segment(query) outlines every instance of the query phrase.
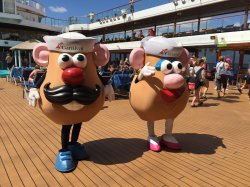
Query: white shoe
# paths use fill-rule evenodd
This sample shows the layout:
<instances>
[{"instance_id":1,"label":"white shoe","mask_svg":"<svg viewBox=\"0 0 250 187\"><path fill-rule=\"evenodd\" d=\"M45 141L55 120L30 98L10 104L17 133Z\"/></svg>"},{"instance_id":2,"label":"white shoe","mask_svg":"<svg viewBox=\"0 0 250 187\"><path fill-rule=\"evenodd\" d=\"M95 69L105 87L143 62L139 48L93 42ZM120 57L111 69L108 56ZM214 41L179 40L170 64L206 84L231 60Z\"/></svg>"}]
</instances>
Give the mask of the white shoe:
<instances>
[{"instance_id":1,"label":"white shoe","mask_svg":"<svg viewBox=\"0 0 250 187\"><path fill-rule=\"evenodd\" d=\"M148 136L148 145L151 151L159 152L161 149L161 148L158 137L154 136Z\"/></svg>"}]
</instances>

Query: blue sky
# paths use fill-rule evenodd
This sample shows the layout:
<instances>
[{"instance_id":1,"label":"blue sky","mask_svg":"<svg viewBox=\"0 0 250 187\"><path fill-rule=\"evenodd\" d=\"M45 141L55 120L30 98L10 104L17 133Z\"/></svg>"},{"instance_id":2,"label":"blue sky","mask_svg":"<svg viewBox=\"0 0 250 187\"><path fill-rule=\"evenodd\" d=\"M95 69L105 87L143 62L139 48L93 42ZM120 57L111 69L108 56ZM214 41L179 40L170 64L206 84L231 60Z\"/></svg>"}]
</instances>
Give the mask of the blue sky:
<instances>
[{"instance_id":1,"label":"blue sky","mask_svg":"<svg viewBox=\"0 0 250 187\"><path fill-rule=\"evenodd\" d=\"M49 17L57 18L62 19L68 19L68 17L73 16L84 16L89 14L89 12L93 11L94 13L98 13L115 7L129 3L129 0L35 0L38 2L44 5L46 9L46 15ZM168 1L166 0L142 0L144 1L136 4L141 8L145 7L145 6L149 7L150 6L151 7L158 4L166 3Z\"/></svg>"}]
</instances>

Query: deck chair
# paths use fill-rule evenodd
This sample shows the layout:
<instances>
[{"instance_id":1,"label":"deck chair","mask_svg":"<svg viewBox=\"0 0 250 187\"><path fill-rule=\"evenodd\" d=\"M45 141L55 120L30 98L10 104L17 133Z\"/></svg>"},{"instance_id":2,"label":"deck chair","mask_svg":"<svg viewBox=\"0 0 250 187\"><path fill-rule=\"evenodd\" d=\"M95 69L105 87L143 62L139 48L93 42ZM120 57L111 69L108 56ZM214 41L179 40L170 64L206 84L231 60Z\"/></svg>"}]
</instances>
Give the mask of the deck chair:
<instances>
[{"instance_id":1,"label":"deck chair","mask_svg":"<svg viewBox=\"0 0 250 187\"><path fill-rule=\"evenodd\" d=\"M23 68L21 67L14 67L12 71L12 78L11 76L12 83L13 81L15 85L18 85L18 83L22 82L22 74Z\"/></svg>"},{"instance_id":2,"label":"deck chair","mask_svg":"<svg viewBox=\"0 0 250 187\"><path fill-rule=\"evenodd\" d=\"M129 92L131 83L132 82L131 75L129 74L113 74L112 79L112 84L115 91L115 92L126 91L124 92Z\"/></svg>"},{"instance_id":3,"label":"deck chair","mask_svg":"<svg viewBox=\"0 0 250 187\"><path fill-rule=\"evenodd\" d=\"M24 68L22 72L22 82L28 81L29 77L31 73L34 69L35 68L28 67L26 68Z\"/></svg>"},{"instance_id":4,"label":"deck chair","mask_svg":"<svg viewBox=\"0 0 250 187\"><path fill-rule=\"evenodd\" d=\"M103 72L101 75L104 86L105 85L109 83L111 79L112 74L110 73L112 72Z\"/></svg>"},{"instance_id":5,"label":"deck chair","mask_svg":"<svg viewBox=\"0 0 250 187\"><path fill-rule=\"evenodd\" d=\"M39 80L44 74L46 72L37 72L37 73L33 81L34 82L29 82L28 80L23 82L23 88L24 86L23 91L23 98L29 99L28 98L28 94L30 89L33 88L37 88L37 84Z\"/></svg>"}]
</instances>

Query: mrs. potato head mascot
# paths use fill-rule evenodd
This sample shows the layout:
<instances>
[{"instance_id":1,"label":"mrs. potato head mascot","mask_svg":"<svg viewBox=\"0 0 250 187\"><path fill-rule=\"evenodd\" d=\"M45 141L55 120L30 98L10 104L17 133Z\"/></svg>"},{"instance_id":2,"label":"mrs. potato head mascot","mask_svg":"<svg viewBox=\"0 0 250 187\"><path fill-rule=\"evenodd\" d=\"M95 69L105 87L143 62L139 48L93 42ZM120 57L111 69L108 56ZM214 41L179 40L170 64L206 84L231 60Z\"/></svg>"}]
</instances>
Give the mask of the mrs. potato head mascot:
<instances>
[{"instance_id":1,"label":"mrs. potato head mascot","mask_svg":"<svg viewBox=\"0 0 250 187\"><path fill-rule=\"evenodd\" d=\"M131 85L130 92L130 104L139 117L143 120L147 121L148 133L148 144L151 151L160 151L162 146L166 146L167 148L176 150L181 149L181 146L172 134L173 123L175 118L183 111L187 103L189 95L185 80L182 75L189 60L189 55L188 51L174 41L161 36L157 37L146 37L141 42L141 48L133 49L130 55L130 64L136 69L141 69L139 75L135 77ZM165 134L162 135L160 139L155 135L154 128L154 121L166 119L165 126Z\"/></svg>"},{"instance_id":2,"label":"mrs. potato head mascot","mask_svg":"<svg viewBox=\"0 0 250 187\"><path fill-rule=\"evenodd\" d=\"M87 158L87 154L83 145L77 142L79 135L82 123L88 121L98 113L104 104L105 95L106 93L111 101L114 97L114 92L111 85L107 85L104 87L97 73L96 67L106 65L109 60L109 52L106 46L102 45L95 45L95 38L87 37L79 33L70 32L54 36L45 36L44 39L46 43L36 45L33 50L33 57L36 63L41 66L47 67L47 73L43 78L45 79L41 81L40 92L36 89L31 89L29 95L30 104L35 105L36 99L39 99L39 105L44 114L51 120L56 123L62 125L61 138L62 149L58 153L55 166L58 171L63 172L69 172L76 168L76 160L82 160ZM71 138L71 142L69 142L70 132L73 125Z\"/></svg>"}]
</instances>

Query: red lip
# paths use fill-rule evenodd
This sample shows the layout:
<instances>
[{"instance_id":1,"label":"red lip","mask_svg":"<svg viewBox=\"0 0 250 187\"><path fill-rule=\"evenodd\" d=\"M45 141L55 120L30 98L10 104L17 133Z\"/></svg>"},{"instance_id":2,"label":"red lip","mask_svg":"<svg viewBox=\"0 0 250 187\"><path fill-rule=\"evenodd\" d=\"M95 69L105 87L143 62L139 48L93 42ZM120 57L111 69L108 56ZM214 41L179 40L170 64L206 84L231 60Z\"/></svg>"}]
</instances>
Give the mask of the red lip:
<instances>
[{"instance_id":1,"label":"red lip","mask_svg":"<svg viewBox=\"0 0 250 187\"><path fill-rule=\"evenodd\" d=\"M161 89L160 92L162 99L167 102L172 102L179 98L182 95L185 90L185 86L180 87L182 88L169 90L165 89Z\"/></svg>"}]
</instances>

